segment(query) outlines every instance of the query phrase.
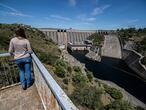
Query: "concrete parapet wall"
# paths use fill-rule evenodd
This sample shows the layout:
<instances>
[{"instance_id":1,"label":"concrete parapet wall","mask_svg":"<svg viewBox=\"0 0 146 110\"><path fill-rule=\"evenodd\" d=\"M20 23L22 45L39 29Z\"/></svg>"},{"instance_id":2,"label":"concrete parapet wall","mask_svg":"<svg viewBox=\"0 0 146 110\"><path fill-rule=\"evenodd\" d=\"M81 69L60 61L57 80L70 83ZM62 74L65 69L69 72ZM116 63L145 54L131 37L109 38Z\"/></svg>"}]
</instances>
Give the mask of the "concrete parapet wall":
<instances>
[{"instance_id":1,"label":"concrete parapet wall","mask_svg":"<svg viewBox=\"0 0 146 110\"><path fill-rule=\"evenodd\" d=\"M43 104L45 110L79 110L76 107L68 97L65 93L56 82L47 70L39 60L34 53L33 55L32 53L33 64L33 68L35 79L35 84L40 97Z\"/></svg>"},{"instance_id":2,"label":"concrete parapet wall","mask_svg":"<svg viewBox=\"0 0 146 110\"><path fill-rule=\"evenodd\" d=\"M144 79L145 82L146 80L146 67L141 63L141 59L144 57L142 55L133 50L131 50L123 49L122 52L122 58L132 70L136 72L142 79Z\"/></svg>"},{"instance_id":3,"label":"concrete parapet wall","mask_svg":"<svg viewBox=\"0 0 146 110\"><path fill-rule=\"evenodd\" d=\"M33 67L35 75L35 84L37 88L37 90L42 101L43 105L45 109L46 110L61 110L61 108L58 103L52 92L41 75L39 69L38 70L37 66L33 61Z\"/></svg>"}]
</instances>

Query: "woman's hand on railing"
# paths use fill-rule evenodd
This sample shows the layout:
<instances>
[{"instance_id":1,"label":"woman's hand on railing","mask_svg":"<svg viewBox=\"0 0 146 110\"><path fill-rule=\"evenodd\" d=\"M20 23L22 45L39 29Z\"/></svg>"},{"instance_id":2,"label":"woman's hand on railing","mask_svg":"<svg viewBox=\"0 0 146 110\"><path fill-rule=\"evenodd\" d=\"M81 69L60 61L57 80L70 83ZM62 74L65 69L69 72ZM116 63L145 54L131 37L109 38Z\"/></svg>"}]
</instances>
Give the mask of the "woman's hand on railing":
<instances>
[{"instance_id":1,"label":"woman's hand on railing","mask_svg":"<svg viewBox=\"0 0 146 110\"><path fill-rule=\"evenodd\" d=\"M14 56L14 53L12 52L10 52L10 56Z\"/></svg>"},{"instance_id":2,"label":"woman's hand on railing","mask_svg":"<svg viewBox=\"0 0 146 110\"><path fill-rule=\"evenodd\" d=\"M34 52L32 51L25 51L25 54L29 53L27 54L32 54Z\"/></svg>"}]
</instances>

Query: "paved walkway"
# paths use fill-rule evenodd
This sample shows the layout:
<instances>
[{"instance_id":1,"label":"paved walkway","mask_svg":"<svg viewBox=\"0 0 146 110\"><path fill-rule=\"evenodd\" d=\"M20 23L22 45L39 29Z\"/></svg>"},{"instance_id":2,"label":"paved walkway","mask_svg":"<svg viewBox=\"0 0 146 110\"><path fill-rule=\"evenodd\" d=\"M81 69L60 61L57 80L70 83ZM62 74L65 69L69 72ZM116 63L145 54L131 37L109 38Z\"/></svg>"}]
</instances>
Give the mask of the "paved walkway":
<instances>
[{"instance_id":1,"label":"paved walkway","mask_svg":"<svg viewBox=\"0 0 146 110\"><path fill-rule=\"evenodd\" d=\"M117 36L115 35L105 35L105 39L104 44L102 50L102 56L110 57L115 58L121 59L122 58L121 53L121 49L119 40Z\"/></svg>"},{"instance_id":2,"label":"paved walkway","mask_svg":"<svg viewBox=\"0 0 146 110\"><path fill-rule=\"evenodd\" d=\"M0 90L0 110L44 110L39 96L36 89L35 85L32 86L26 90L22 90L19 84L18 86L14 86L3 90Z\"/></svg>"}]
</instances>

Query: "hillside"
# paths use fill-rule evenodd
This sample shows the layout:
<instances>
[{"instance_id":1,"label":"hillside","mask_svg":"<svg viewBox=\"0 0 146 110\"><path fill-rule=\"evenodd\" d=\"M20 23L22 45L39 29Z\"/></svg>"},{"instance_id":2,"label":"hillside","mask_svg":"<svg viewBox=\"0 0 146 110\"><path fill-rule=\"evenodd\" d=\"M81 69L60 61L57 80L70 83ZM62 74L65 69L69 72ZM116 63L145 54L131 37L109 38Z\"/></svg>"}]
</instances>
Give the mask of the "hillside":
<instances>
[{"instance_id":1,"label":"hillside","mask_svg":"<svg viewBox=\"0 0 146 110\"><path fill-rule=\"evenodd\" d=\"M125 43L130 41L131 43L132 41L132 48L143 55L144 56L145 56L142 60L142 62L145 66L146 64L146 28L138 28L140 29L132 28L129 28L125 29L119 29L117 30L118 34L120 37L122 41L123 45L125 45Z\"/></svg>"},{"instance_id":2,"label":"hillside","mask_svg":"<svg viewBox=\"0 0 146 110\"><path fill-rule=\"evenodd\" d=\"M35 28L31 28L31 27L27 25L13 24L0 24L0 52L7 52L8 50L9 43L11 38L15 37L14 32L17 27L17 26L21 26L25 29L26 35L30 42L33 50L35 51L33 52L36 52L38 56L41 60L42 61L46 63L51 64L60 57L61 52L60 51L54 42L53 43L51 39L49 42L46 38L45 40L45 36L42 32Z\"/></svg>"},{"instance_id":3,"label":"hillside","mask_svg":"<svg viewBox=\"0 0 146 110\"><path fill-rule=\"evenodd\" d=\"M138 28L140 29L132 28L128 28L126 29L119 29L117 30L118 34L121 38L124 44L126 40L127 41L132 41L134 44L133 43L134 47L132 48L139 52L143 55L146 56L146 28Z\"/></svg>"}]
</instances>

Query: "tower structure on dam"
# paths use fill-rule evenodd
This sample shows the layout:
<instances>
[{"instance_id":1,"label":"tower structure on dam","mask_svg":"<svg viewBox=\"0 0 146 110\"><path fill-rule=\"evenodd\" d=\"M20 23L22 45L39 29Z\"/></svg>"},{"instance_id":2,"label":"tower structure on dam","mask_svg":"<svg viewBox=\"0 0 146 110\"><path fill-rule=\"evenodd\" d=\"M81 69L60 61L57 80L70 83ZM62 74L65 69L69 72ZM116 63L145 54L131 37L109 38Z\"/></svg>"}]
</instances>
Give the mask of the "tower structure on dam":
<instances>
[{"instance_id":1,"label":"tower structure on dam","mask_svg":"<svg viewBox=\"0 0 146 110\"><path fill-rule=\"evenodd\" d=\"M117 32L114 30L81 30L71 29L67 29L51 28L40 28L39 30L43 32L46 36L46 39L51 39L56 43L59 45L67 45L68 41L69 42L73 44L76 44L81 43L81 44L86 40L87 40L88 37L95 33L104 34L111 34Z\"/></svg>"}]
</instances>

